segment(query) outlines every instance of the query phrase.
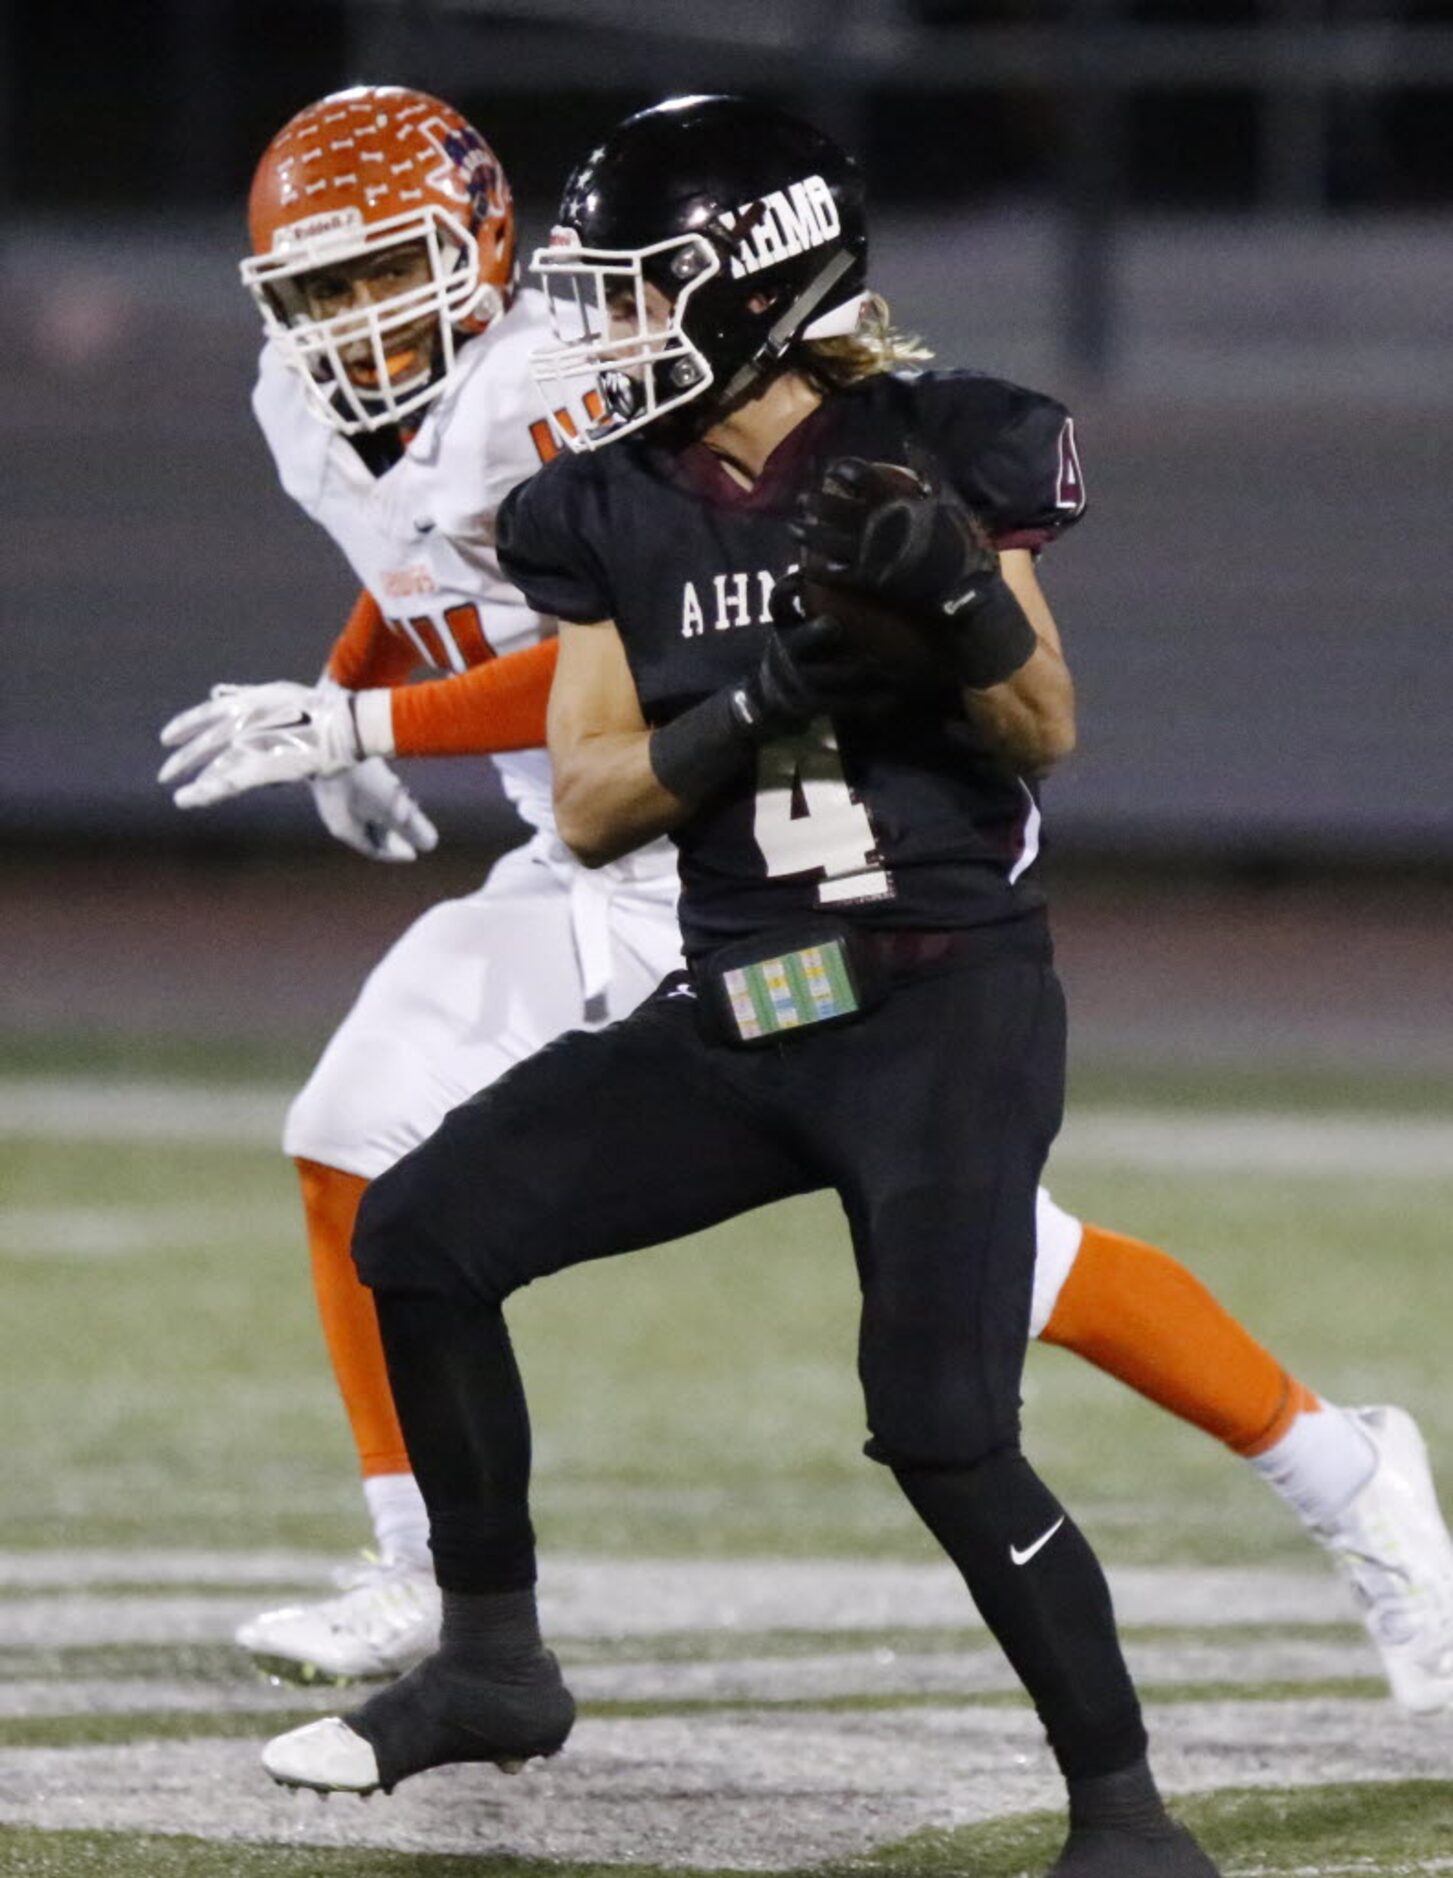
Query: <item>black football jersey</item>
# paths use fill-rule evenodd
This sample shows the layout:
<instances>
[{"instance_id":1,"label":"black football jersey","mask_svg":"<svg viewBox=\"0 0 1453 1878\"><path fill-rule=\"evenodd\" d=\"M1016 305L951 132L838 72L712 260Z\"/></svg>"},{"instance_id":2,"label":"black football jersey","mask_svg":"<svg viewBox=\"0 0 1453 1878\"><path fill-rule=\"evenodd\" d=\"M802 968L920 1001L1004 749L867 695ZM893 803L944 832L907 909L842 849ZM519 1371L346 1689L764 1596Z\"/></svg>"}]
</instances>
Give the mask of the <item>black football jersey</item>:
<instances>
[{"instance_id":1,"label":"black football jersey","mask_svg":"<svg viewBox=\"0 0 1453 1878\"><path fill-rule=\"evenodd\" d=\"M739 487L703 445L674 454L633 438L591 454L560 456L511 494L497 517L500 565L538 611L572 621L617 623L647 722L657 726L753 668L760 658L773 585L796 564L796 545L788 529L797 496L837 457L853 456L928 470L957 491L1002 546L1041 547L1082 513L1084 494L1071 420L1061 405L1032 391L968 372L883 373L830 396L777 447L751 490ZM688 953L827 910L877 928L958 928L1018 916L1041 900L1029 872L1038 847L1039 807L1033 788L982 750L959 701L946 692L941 700L918 699L862 720L817 720L801 734L765 745L754 768L704 802L676 833L682 876L681 922Z\"/></svg>"}]
</instances>

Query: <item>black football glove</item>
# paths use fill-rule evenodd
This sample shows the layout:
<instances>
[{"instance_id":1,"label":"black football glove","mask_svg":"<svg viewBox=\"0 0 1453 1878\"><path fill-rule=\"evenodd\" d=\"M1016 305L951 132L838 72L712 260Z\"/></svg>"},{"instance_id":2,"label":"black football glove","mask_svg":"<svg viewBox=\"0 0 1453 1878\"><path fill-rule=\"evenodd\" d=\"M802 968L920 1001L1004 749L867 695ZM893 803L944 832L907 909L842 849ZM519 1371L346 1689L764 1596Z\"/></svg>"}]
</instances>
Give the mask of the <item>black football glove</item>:
<instances>
[{"instance_id":1,"label":"black football glove","mask_svg":"<svg viewBox=\"0 0 1453 1878\"><path fill-rule=\"evenodd\" d=\"M760 659L750 674L723 687L651 732L649 759L658 782L684 801L696 800L738 777L762 744L800 731L817 716L862 716L893 707L894 690L886 675L837 620L807 607L801 575L789 575L774 588L771 603L772 620Z\"/></svg>"},{"instance_id":2,"label":"black football glove","mask_svg":"<svg viewBox=\"0 0 1453 1878\"><path fill-rule=\"evenodd\" d=\"M740 688L742 721L771 726L759 733L765 738L796 730L817 715L855 715L872 708L883 692L884 676L838 620L807 606L802 575L794 572L776 584L770 600L771 625L759 665Z\"/></svg>"},{"instance_id":3,"label":"black football glove","mask_svg":"<svg viewBox=\"0 0 1453 1878\"><path fill-rule=\"evenodd\" d=\"M921 478L901 466L843 457L829 465L818 487L801 497L792 531L803 547L803 571L810 580L871 595L911 616L953 615L968 603L964 591L998 573L998 555L970 511L952 495L933 492Z\"/></svg>"},{"instance_id":4,"label":"black football glove","mask_svg":"<svg viewBox=\"0 0 1453 1878\"><path fill-rule=\"evenodd\" d=\"M1000 572L998 554L975 516L950 492L934 492L920 477L900 466L844 457L829 465L818 487L801 498L792 531L803 547L803 573L812 583L865 594L905 617L946 632L960 681L976 688L998 683L1020 668L1034 652L1037 637Z\"/></svg>"}]
</instances>

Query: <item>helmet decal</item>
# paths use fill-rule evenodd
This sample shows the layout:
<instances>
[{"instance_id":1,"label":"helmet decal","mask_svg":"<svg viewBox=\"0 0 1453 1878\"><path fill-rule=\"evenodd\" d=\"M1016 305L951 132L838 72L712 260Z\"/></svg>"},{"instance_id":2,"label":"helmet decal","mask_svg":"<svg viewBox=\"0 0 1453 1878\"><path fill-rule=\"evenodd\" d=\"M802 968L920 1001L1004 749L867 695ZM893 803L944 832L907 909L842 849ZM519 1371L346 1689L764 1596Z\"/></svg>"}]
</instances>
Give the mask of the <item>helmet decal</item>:
<instances>
[{"instance_id":1,"label":"helmet decal","mask_svg":"<svg viewBox=\"0 0 1453 1878\"><path fill-rule=\"evenodd\" d=\"M503 171L483 137L467 122L452 126L435 117L421 126L421 134L439 150L440 163L425 179L429 187L452 196L469 209L469 225L472 232L490 217L503 213Z\"/></svg>"},{"instance_id":2,"label":"helmet decal","mask_svg":"<svg viewBox=\"0 0 1453 1878\"><path fill-rule=\"evenodd\" d=\"M814 175L791 184L786 190L772 190L755 202L721 217L721 224L735 244L729 269L734 278L742 278L834 240L841 232L841 218L830 188L821 176Z\"/></svg>"}]
</instances>

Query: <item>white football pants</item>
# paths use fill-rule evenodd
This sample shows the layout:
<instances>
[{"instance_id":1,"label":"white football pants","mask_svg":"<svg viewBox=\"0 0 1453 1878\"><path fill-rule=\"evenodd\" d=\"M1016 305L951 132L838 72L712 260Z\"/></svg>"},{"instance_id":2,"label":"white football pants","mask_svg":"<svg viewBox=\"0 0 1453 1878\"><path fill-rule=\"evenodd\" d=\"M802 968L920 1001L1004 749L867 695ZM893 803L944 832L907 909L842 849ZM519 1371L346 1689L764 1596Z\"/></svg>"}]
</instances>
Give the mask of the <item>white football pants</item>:
<instances>
[{"instance_id":1,"label":"white football pants","mask_svg":"<svg viewBox=\"0 0 1453 1878\"><path fill-rule=\"evenodd\" d=\"M412 924L375 967L288 1113L282 1141L286 1153L372 1179L433 1133L444 1114L567 1030L623 1017L681 964L674 851L657 845L595 871L581 867L553 834L541 832L497 862L478 891L433 907Z\"/></svg>"}]
</instances>

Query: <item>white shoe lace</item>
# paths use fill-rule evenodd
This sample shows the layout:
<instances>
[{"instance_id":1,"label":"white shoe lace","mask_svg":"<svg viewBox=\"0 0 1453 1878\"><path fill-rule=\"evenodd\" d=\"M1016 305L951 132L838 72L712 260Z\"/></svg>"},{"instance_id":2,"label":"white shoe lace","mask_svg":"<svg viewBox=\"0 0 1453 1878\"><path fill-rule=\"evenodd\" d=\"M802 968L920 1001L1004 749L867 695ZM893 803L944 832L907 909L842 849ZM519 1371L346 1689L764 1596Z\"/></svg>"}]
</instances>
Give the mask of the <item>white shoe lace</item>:
<instances>
[{"instance_id":1,"label":"white shoe lace","mask_svg":"<svg viewBox=\"0 0 1453 1878\"><path fill-rule=\"evenodd\" d=\"M354 1558L333 1568L329 1573L330 1582L340 1591L347 1592L374 1581L387 1566L379 1554L366 1547Z\"/></svg>"},{"instance_id":2,"label":"white shoe lace","mask_svg":"<svg viewBox=\"0 0 1453 1878\"><path fill-rule=\"evenodd\" d=\"M347 1593L388 1580L399 1574L407 1574L428 1578L431 1574L427 1561L404 1558L387 1558L366 1547L357 1557L335 1567L329 1572L330 1582L341 1592Z\"/></svg>"},{"instance_id":3,"label":"white shoe lace","mask_svg":"<svg viewBox=\"0 0 1453 1878\"><path fill-rule=\"evenodd\" d=\"M384 1571L337 1599L335 1608L327 1613L328 1621L336 1628L357 1637L372 1648L385 1649L427 1617L431 1584L415 1569L400 1567Z\"/></svg>"},{"instance_id":4,"label":"white shoe lace","mask_svg":"<svg viewBox=\"0 0 1453 1878\"><path fill-rule=\"evenodd\" d=\"M1392 1561L1388 1555L1397 1548L1393 1534L1384 1531L1371 1537L1378 1549L1363 1550L1343 1539L1332 1540L1330 1547L1341 1562L1357 1597L1366 1609L1368 1626L1386 1643L1400 1645L1412 1642L1432 1613L1426 1588L1418 1584L1408 1567Z\"/></svg>"},{"instance_id":5,"label":"white shoe lace","mask_svg":"<svg viewBox=\"0 0 1453 1878\"><path fill-rule=\"evenodd\" d=\"M1382 1410L1357 1412L1378 1447L1378 1473L1340 1520L1317 1533L1340 1562L1366 1615L1367 1625L1377 1640L1395 1648L1405 1648L1425 1638L1432 1653L1443 1657L1453 1643L1453 1576L1449 1570L1447 1539L1442 1531L1430 1478L1416 1480L1416 1494L1394 1494L1390 1503L1387 1491L1409 1481L1409 1473L1394 1474L1385 1486L1379 1474L1393 1465L1377 1436ZM1421 1476L1427 1472L1420 1460L1406 1463ZM1414 1504L1425 1497L1426 1507Z\"/></svg>"}]
</instances>

